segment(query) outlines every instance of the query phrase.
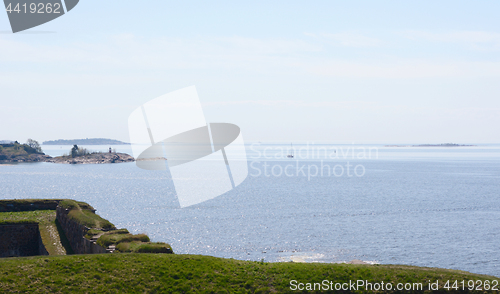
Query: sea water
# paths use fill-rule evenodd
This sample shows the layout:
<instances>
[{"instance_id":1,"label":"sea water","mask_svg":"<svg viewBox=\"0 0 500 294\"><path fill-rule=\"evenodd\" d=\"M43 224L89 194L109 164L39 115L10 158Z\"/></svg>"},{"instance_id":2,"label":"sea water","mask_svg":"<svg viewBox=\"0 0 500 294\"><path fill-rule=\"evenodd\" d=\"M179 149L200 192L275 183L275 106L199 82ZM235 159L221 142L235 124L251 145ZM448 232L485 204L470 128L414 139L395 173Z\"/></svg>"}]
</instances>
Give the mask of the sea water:
<instances>
[{"instance_id":1,"label":"sea water","mask_svg":"<svg viewBox=\"0 0 500 294\"><path fill-rule=\"evenodd\" d=\"M133 233L147 233L152 240L170 243L176 253L200 254L246 260L324 262L341 262L357 259L384 264L400 264L457 269L478 273L500 276L500 252L497 247L500 236L500 145L485 145L470 147L385 147L381 145L348 145L294 144L295 158L288 158L290 145L253 143L246 146L247 152L240 155L240 160L248 160L249 174L246 180L234 189L209 201L181 209L177 201L174 185L168 171L152 171L139 169L134 163L79 165L41 163L6 165L0 166L0 199L45 198L70 198L88 202L97 209L97 213L121 228L126 228ZM42 146L47 154L54 156L69 152L70 146ZM107 151L109 146L84 146L92 150ZM113 146L119 151L131 153L129 146Z\"/></svg>"}]
</instances>

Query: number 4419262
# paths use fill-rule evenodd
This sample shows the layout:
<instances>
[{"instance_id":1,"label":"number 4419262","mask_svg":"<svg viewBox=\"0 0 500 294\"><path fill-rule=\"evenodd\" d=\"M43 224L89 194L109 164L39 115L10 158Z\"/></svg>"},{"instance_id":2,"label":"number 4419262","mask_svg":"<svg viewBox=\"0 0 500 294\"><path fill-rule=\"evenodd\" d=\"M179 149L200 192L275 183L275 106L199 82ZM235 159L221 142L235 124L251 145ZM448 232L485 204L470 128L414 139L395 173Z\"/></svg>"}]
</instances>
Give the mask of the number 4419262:
<instances>
[{"instance_id":1,"label":"number 4419262","mask_svg":"<svg viewBox=\"0 0 500 294\"><path fill-rule=\"evenodd\" d=\"M5 10L9 13L53 13L58 14L60 13L61 5L60 3L37 3L39 4L33 3L25 3L21 5L18 3L13 8L11 3L10 2Z\"/></svg>"},{"instance_id":2,"label":"number 4419262","mask_svg":"<svg viewBox=\"0 0 500 294\"><path fill-rule=\"evenodd\" d=\"M464 280L460 281L460 282L456 280L452 283L448 280L444 286L442 287L448 290L459 290L459 289L463 290L467 289L472 291L473 290L480 290L478 291L484 290L488 291L490 290L494 290L494 291L498 290L498 280L493 280L491 281L487 280L483 281L479 280L476 281L472 280L468 280L466 283Z\"/></svg>"}]
</instances>

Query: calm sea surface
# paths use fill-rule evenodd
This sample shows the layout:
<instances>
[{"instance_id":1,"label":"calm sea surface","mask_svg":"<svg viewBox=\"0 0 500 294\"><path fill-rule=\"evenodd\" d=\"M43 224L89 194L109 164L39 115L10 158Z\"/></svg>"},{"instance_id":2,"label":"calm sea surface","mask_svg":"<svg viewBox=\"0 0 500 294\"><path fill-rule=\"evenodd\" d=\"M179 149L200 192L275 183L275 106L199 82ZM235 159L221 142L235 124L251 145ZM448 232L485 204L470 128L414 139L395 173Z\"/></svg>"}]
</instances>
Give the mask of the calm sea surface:
<instances>
[{"instance_id":1,"label":"calm sea surface","mask_svg":"<svg viewBox=\"0 0 500 294\"><path fill-rule=\"evenodd\" d=\"M446 148L438 147L406 148L375 146L341 145L295 145L295 159L286 158L288 145L247 145L249 176L243 183L231 191L207 202L181 209L178 203L173 183L168 171L150 171L137 168L134 163L95 165L70 165L43 163L0 166L0 199L21 198L72 198L90 203L102 217L107 218L118 227L128 228L133 233L146 232L153 241L169 242L176 253L201 254L245 260L327 262L340 262L358 259L386 264L401 264L458 269L500 277L500 145ZM53 156L68 152L71 146L42 146L46 153ZM93 150L106 150L108 146L85 146ZM115 146L118 151L131 152L128 146Z\"/></svg>"}]
</instances>

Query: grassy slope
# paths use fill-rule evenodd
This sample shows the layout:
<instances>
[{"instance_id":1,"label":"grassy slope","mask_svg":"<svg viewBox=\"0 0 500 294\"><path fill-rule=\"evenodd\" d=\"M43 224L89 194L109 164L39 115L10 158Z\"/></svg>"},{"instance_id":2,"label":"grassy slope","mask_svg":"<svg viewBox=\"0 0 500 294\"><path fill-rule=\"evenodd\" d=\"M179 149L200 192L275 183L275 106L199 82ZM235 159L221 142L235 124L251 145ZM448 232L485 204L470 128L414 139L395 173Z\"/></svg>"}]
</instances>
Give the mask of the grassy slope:
<instances>
[{"instance_id":1,"label":"grassy slope","mask_svg":"<svg viewBox=\"0 0 500 294\"><path fill-rule=\"evenodd\" d=\"M53 210L38 210L36 211L8 212L0 212L0 224L5 223L33 222L38 223L42 241L50 255L64 255L72 252L66 252L71 250L65 239L64 235L61 242L60 233L63 234L61 229L56 222L56 212Z\"/></svg>"},{"instance_id":2,"label":"grassy slope","mask_svg":"<svg viewBox=\"0 0 500 294\"><path fill-rule=\"evenodd\" d=\"M423 268L407 266L383 265L320 264L292 263L262 263L193 255L147 254L105 254L101 255L77 255L46 257L29 257L0 259L0 292L26 292L49 293L55 292L72 293L86 292L91 293L196 293L276 293L291 292L289 282L293 279L303 282L320 282L325 279L337 282L346 282L359 279L375 282L422 282L427 289L427 281L497 279L493 277L471 274L466 272L432 268ZM444 282L440 282L442 287Z\"/></svg>"},{"instance_id":3,"label":"grassy slope","mask_svg":"<svg viewBox=\"0 0 500 294\"><path fill-rule=\"evenodd\" d=\"M63 200L58 204L62 207L70 210L68 216L77 222L90 228L101 229L116 229L114 225L107 220L102 218L98 215L93 212L94 208L88 204L84 202L80 202L73 200Z\"/></svg>"}]
</instances>

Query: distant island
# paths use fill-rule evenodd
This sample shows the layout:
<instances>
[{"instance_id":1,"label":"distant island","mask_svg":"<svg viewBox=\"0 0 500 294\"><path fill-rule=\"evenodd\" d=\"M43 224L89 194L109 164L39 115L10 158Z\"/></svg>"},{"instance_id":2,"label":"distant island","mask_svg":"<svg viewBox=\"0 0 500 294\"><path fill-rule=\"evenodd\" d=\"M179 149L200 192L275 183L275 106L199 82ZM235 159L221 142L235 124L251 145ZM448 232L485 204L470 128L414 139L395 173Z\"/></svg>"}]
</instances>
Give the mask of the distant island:
<instances>
[{"instance_id":1,"label":"distant island","mask_svg":"<svg viewBox=\"0 0 500 294\"><path fill-rule=\"evenodd\" d=\"M87 138L85 139L77 139L65 140L61 139L57 140L45 141L41 144L44 145L129 145L130 143L123 142L118 140L102 138Z\"/></svg>"},{"instance_id":2,"label":"distant island","mask_svg":"<svg viewBox=\"0 0 500 294\"><path fill-rule=\"evenodd\" d=\"M113 163L132 162L136 160L133 157L127 154L114 152L110 148L109 152L91 152L75 144L69 151L69 153L62 156L54 157L44 154L39 144L36 140L29 139L24 145L16 141L5 144L0 144L0 164L20 163L39 162L61 163L72 164L96 164Z\"/></svg>"},{"instance_id":3,"label":"distant island","mask_svg":"<svg viewBox=\"0 0 500 294\"><path fill-rule=\"evenodd\" d=\"M444 143L442 144L428 144L410 145L386 145L383 147L473 147L477 145L466 145L451 143Z\"/></svg>"},{"instance_id":4,"label":"distant island","mask_svg":"<svg viewBox=\"0 0 500 294\"><path fill-rule=\"evenodd\" d=\"M37 141L28 138L28 143L22 144L16 141L8 143L0 143L0 164L4 163L23 162L43 162L52 157L44 154Z\"/></svg>"},{"instance_id":5,"label":"distant island","mask_svg":"<svg viewBox=\"0 0 500 294\"><path fill-rule=\"evenodd\" d=\"M89 153L84 155L80 155L73 157L70 155L65 155L46 159L45 162L55 163L70 164L99 164L114 163L133 162L136 160L131 156L124 153L117 153L113 152L111 153L99 152L94 153Z\"/></svg>"}]
</instances>

